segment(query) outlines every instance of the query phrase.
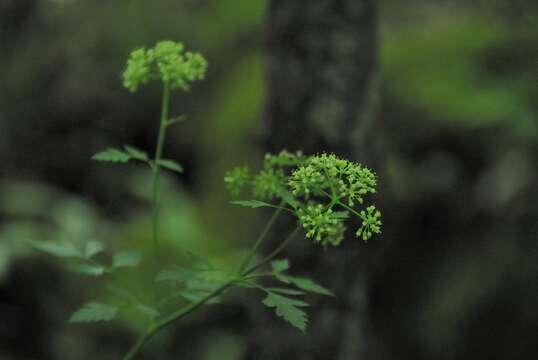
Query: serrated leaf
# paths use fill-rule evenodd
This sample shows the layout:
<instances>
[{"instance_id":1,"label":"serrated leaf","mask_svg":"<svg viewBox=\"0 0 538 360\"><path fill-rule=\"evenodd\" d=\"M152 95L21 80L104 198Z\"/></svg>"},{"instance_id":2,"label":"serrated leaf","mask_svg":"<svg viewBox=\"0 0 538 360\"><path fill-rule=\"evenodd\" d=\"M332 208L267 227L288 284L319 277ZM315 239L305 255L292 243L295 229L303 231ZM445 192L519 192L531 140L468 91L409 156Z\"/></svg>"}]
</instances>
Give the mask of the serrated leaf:
<instances>
[{"instance_id":1,"label":"serrated leaf","mask_svg":"<svg viewBox=\"0 0 538 360\"><path fill-rule=\"evenodd\" d=\"M97 161L114 162L127 163L132 157L127 153L119 149L113 148L109 148L99 152L92 156L92 159Z\"/></svg>"},{"instance_id":2,"label":"serrated leaf","mask_svg":"<svg viewBox=\"0 0 538 360\"><path fill-rule=\"evenodd\" d=\"M129 145L124 145L124 148L127 154L133 159L134 159L142 161L148 161L149 159L147 153L133 146Z\"/></svg>"},{"instance_id":3,"label":"serrated leaf","mask_svg":"<svg viewBox=\"0 0 538 360\"><path fill-rule=\"evenodd\" d=\"M103 244L97 241L93 240L90 240L86 245L84 252L84 254L86 258L91 258L96 255L102 252L105 248Z\"/></svg>"},{"instance_id":4,"label":"serrated leaf","mask_svg":"<svg viewBox=\"0 0 538 360\"><path fill-rule=\"evenodd\" d=\"M106 304L93 302L85 304L82 308L78 310L70 317L69 322L72 323L81 323L92 322L109 321L116 317L118 312L118 308L114 306Z\"/></svg>"},{"instance_id":5,"label":"serrated leaf","mask_svg":"<svg viewBox=\"0 0 538 360\"><path fill-rule=\"evenodd\" d=\"M174 171L179 173L183 173L183 168L181 165L174 161L169 159L161 159L157 161L158 165L169 170Z\"/></svg>"},{"instance_id":6,"label":"serrated leaf","mask_svg":"<svg viewBox=\"0 0 538 360\"><path fill-rule=\"evenodd\" d=\"M152 319L154 319L160 316L160 314L158 310L157 309L144 305L140 304L136 306L135 305L135 309L144 315Z\"/></svg>"},{"instance_id":7,"label":"serrated leaf","mask_svg":"<svg viewBox=\"0 0 538 360\"><path fill-rule=\"evenodd\" d=\"M277 272L281 272L286 270L290 268L289 260L285 259L281 259L273 261L272 260L271 264L273 271Z\"/></svg>"},{"instance_id":8,"label":"serrated leaf","mask_svg":"<svg viewBox=\"0 0 538 360\"><path fill-rule=\"evenodd\" d=\"M292 284L303 290L314 293L329 296L334 296L334 293L320 285L316 283L313 280L306 278L289 276L281 273L275 273L275 277L279 280L283 282L288 284Z\"/></svg>"},{"instance_id":9,"label":"serrated leaf","mask_svg":"<svg viewBox=\"0 0 538 360\"><path fill-rule=\"evenodd\" d=\"M180 282L185 282L197 278L199 274L199 271L193 269L181 267L176 266L172 268L163 270L159 272L155 280L155 281L160 282L167 281Z\"/></svg>"},{"instance_id":10,"label":"serrated leaf","mask_svg":"<svg viewBox=\"0 0 538 360\"><path fill-rule=\"evenodd\" d=\"M282 317L286 321L303 332L303 334L306 330L307 322L307 315L300 307L308 306L308 304L302 301L290 298L270 292L269 292L266 297L262 302L264 305L275 309L277 316Z\"/></svg>"},{"instance_id":11,"label":"serrated leaf","mask_svg":"<svg viewBox=\"0 0 538 360\"><path fill-rule=\"evenodd\" d=\"M116 268L127 267L133 267L137 266L140 262L142 257L140 252L134 251L128 250L130 251L124 251L114 255L112 262L112 267Z\"/></svg>"},{"instance_id":12,"label":"serrated leaf","mask_svg":"<svg viewBox=\"0 0 538 360\"><path fill-rule=\"evenodd\" d=\"M255 200L240 200L238 201L233 201L230 203L237 205L253 208L268 207L275 207L275 205L269 204L261 201Z\"/></svg>"},{"instance_id":13,"label":"serrated leaf","mask_svg":"<svg viewBox=\"0 0 538 360\"><path fill-rule=\"evenodd\" d=\"M104 275L106 271L106 267L100 265L84 264L73 264L72 266L71 264L71 269L76 272L86 275L93 276L100 276Z\"/></svg>"},{"instance_id":14,"label":"serrated leaf","mask_svg":"<svg viewBox=\"0 0 538 360\"><path fill-rule=\"evenodd\" d=\"M69 243L58 243L50 242L32 241L28 243L32 248L45 253L52 256L63 258L80 258L83 256L80 252L73 244Z\"/></svg>"}]
</instances>

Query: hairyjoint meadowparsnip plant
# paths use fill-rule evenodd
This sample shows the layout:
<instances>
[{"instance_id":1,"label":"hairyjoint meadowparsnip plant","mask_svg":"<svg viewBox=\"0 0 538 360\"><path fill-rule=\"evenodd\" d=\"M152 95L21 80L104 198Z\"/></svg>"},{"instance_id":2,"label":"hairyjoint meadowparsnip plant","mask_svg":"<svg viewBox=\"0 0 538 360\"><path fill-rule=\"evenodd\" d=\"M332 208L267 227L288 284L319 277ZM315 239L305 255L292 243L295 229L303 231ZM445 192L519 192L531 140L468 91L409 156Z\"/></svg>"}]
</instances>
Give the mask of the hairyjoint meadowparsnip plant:
<instances>
[{"instance_id":1,"label":"hairyjoint meadowparsnip plant","mask_svg":"<svg viewBox=\"0 0 538 360\"><path fill-rule=\"evenodd\" d=\"M333 297L332 292L309 279L288 274L289 261L277 257L299 233L303 232L307 240L324 247L337 246L344 240L347 227L352 226L356 237L366 241L381 231L381 215L374 205L367 204L367 198L376 192L376 176L370 169L332 154L305 155L300 152L291 153L284 150L277 154L266 154L261 171L253 172L245 166L233 168L224 177L225 186L235 198L247 193L250 200L236 200L233 204L252 208L273 207L273 213L235 272L229 273L217 268L209 261L186 250L177 256L184 260L181 266L171 265L155 272L155 282L170 293L151 303L145 303L121 286L107 286L116 303L88 302L71 316L70 323L108 322L127 310L135 311L148 320L147 328L124 356L124 360L134 359L148 341L163 329L203 306L218 302L225 291L235 287L244 288L263 293L263 305L274 309L277 316L302 331L306 331L308 317L303 308L309 305L301 298L307 292ZM131 52L123 76L124 87L133 92L154 79L161 82L163 89L161 112L155 151L153 157L141 150L125 144L122 148L110 148L93 155L95 161L123 163L136 161L148 164L152 174L152 248L156 266L160 265L157 259L159 248L159 211L160 199L159 176L162 169L182 174L183 169L177 162L163 157L164 140L169 127L182 121L183 117L170 117L168 113L170 94L175 91L188 91L192 83L204 79L208 63L200 53L185 52L183 44L171 41L160 41L152 48L140 48ZM36 249L67 261L71 269L84 275L107 278L123 268L131 268L134 272L142 261L142 253L131 250L125 250L111 255L109 262L104 261L105 246L101 242L91 240L82 250L69 243L32 242ZM256 256L262 243L279 217L286 213L296 219L296 227L280 241L273 251L259 260ZM267 285L277 281L281 286Z\"/></svg>"}]
</instances>

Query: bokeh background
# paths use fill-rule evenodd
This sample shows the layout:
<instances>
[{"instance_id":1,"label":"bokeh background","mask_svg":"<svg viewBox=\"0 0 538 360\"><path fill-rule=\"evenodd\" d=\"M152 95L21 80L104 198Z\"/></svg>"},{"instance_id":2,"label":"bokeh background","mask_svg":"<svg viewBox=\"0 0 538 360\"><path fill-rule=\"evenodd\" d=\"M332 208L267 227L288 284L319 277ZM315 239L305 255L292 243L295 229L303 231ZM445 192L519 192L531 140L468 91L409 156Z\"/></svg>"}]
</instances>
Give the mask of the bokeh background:
<instances>
[{"instance_id":1,"label":"bokeh background","mask_svg":"<svg viewBox=\"0 0 538 360\"><path fill-rule=\"evenodd\" d=\"M84 302L109 296L98 279L83 281L58 263L23 245L26 240L67 240L79 245L96 238L112 249L127 247L144 249L150 237L149 173L138 165L112 166L91 162L90 155L108 146L129 144L152 150L159 116L160 88L153 85L133 95L122 88L120 75L130 49L166 38L184 41L188 47L204 53L211 63L207 80L172 100L172 113L188 115L188 121L171 129L165 152L185 166L185 176L164 176L167 194L162 214L163 254L184 248L210 257L224 266L233 266L259 225L255 214L231 207L221 180L226 170L240 163L259 164L264 152L260 133L266 90L266 9L266 0L161 0L157 1L1 0L0 13L0 359L118 359L143 325L128 314L112 325L78 326L67 324L68 316ZM538 241L538 5L533 0L433 1L387 1L378 1L380 92L380 108L375 120L383 124L382 197L385 234L372 241L387 243L381 269L376 275L369 312L378 353L370 359L531 359L537 357L538 311L537 257ZM249 312L243 305L246 294L240 294L154 339L142 359L257 359L249 350ZM142 296L145 292L142 279L126 273L121 279ZM315 322L316 307L309 310Z\"/></svg>"}]
</instances>

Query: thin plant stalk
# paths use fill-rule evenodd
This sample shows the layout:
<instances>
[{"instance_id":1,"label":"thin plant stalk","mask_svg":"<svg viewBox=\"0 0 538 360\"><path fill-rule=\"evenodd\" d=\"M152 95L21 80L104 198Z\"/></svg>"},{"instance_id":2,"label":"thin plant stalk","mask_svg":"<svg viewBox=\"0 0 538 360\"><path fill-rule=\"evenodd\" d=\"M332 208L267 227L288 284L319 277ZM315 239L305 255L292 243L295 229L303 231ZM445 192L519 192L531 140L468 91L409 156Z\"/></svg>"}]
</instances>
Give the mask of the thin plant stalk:
<instances>
[{"instance_id":1,"label":"thin plant stalk","mask_svg":"<svg viewBox=\"0 0 538 360\"><path fill-rule=\"evenodd\" d=\"M241 275L247 267L255 254L258 250L269 231L274 224L281 213L283 209L282 207L283 203L282 202L275 211L258 237L254 245L249 252L245 257L240 266L237 273L239 275Z\"/></svg>"},{"instance_id":2,"label":"thin plant stalk","mask_svg":"<svg viewBox=\"0 0 538 360\"><path fill-rule=\"evenodd\" d=\"M159 200L160 161L162 156L166 134L167 123L168 119L169 100L170 94L170 88L168 83L165 83L163 89L163 94L161 114L160 124L154 159L152 169L153 174L152 183L152 204L153 208L152 223L152 243L154 256L157 260L159 244L158 234L159 226L159 209L160 205Z\"/></svg>"}]
</instances>

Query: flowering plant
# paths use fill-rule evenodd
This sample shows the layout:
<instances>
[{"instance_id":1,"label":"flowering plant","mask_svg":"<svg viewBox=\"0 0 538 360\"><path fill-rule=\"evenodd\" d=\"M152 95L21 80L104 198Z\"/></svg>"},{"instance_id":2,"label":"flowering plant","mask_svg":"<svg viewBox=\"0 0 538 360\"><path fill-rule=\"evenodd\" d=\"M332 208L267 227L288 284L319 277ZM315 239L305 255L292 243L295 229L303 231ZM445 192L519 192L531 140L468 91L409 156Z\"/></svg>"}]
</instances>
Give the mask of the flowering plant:
<instances>
[{"instance_id":1,"label":"flowering plant","mask_svg":"<svg viewBox=\"0 0 538 360\"><path fill-rule=\"evenodd\" d=\"M332 292L308 278L293 276L287 273L291 263L285 259L276 259L282 251L303 229L306 238L324 246L337 246L343 241L347 225L353 217L360 220L355 235L365 241L381 231L380 213L373 205L365 206L366 198L376 192L376 176L371 170L359 164L325 153L311 156L283 151L278 154L266 154L261 171L253 173L245 166L232 169L224 176L224 183L234 197L249 193L253 199L232 201L237 205L253 208L269 207L274 209L273 214L260 232L252 247L234 273L228 273L215 267L210 261L187 251L188 265L166 267L156 273L155 282L160 283L171 283L165 288L174 290L154 304L143 303L124 289L109 287L118 299L118 304L89 302L71 316L70 322L79 323L109 321L117 317L123 309L130 308L148 319L148 325L137 341L125 354L124 360L134 359L149 340L166 327L205 305L216 302L225 291L236 286L264 293L263 305L275 309L276 315L305 333L308 320L304 307L308 305L301 297L307 292L331 296ZM163 97L160 123L154 156L150 158L146 152L129 145L118 148L109 148L94 155L96 161L125 163L133 160L148 164L153 174L152 198L153 212L152 241L155 259L158 253L159 215L159 176L162 169L182 173L184 169L176 161L162 157L167 128L183 119L182 117L170 118L168 112L171 91L188 91L193 82L204 79L208 63L200 53L184 52L183 44L171 41L160 41L151 49L139 48L130 54L123 76L124 87L133 92L152 80L159 80L163 86ZM129 249L113 255L110 263L99 262L99 255L106 250L102 242L90 241L82 251L71 244L37 242L32 246L53 256L68 259L73 270L85 275L105 277L122 268L137 269L142 257L141 253ZM269 254L259 259L255 258L262 243L282 213L290 213L297 221L297 225ZM267 279L283 284L275 287L267 285Z\"/></svg>"}]
</instances>

